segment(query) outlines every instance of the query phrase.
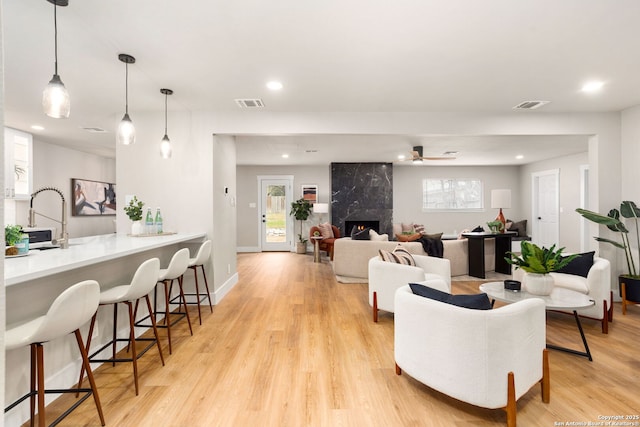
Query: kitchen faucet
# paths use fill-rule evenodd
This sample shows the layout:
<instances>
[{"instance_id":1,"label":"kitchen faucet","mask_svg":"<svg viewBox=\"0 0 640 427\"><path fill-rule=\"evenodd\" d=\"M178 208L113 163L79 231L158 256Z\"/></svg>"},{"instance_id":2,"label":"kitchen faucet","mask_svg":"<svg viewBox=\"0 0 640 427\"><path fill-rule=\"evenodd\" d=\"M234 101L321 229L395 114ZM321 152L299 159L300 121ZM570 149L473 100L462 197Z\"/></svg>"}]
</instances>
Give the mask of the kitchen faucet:
<instances>
[{"instance_id":1,"label":"kitchen faucet","mask_svg":"<svg viewBox=\"0 0 640 427\"><path fill-rule=\"evenodd\" d=\"M67 210L64 195L59 189L52 187L44 187L31 194L29 214L29 227L36 227L35 216L37 214L61 224L61 230L60 237L51 241L53 245L59 244L61 249L68 249L69 245L69 238L67 230ZM37 212L33 208L33 203L35 196L44 191L54 191L60 195L62 203L62 217L60 221Z\"/></svg>"}]
</instances>

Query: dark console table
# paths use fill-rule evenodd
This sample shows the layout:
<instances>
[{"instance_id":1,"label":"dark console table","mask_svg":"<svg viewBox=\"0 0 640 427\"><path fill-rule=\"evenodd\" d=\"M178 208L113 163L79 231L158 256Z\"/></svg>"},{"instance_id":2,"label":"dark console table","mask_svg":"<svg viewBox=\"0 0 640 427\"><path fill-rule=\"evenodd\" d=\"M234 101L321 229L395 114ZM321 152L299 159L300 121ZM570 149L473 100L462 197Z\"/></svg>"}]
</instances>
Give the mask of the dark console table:
<instances>
[{"instance_id":1,"label":"dark console table","mask_svg":"<svg viewBox=\"0 0 640 427\"><path fill-rule=\"evenodd\" d=\"M485 232L469 232L461 234L468 239L468 275L484 279L485 277L485 259L484 240L490 238L495 238L495 272L506 274L511 274L511 265L504 260L507 252L511 251L511 243L512 237L517 236L516 232L493 233Z\"/></svg>"}]
</instances>

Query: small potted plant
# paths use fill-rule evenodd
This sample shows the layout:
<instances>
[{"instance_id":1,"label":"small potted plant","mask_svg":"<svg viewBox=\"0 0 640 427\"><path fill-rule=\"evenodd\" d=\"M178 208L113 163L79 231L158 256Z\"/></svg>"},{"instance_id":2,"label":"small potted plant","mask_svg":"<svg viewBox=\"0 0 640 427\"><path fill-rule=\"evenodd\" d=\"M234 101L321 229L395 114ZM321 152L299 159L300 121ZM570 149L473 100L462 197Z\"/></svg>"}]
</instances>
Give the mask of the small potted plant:
<instances>
[{"instance_id":1,"label":"small potted plant","mask_svg":"<svg viewBox=\"0 0 640 427\"><path fill-rule=\"evenodd\" d=\"M500 233L504 231L504 225L505 224L500 221L496 220L489 222L487 222L487 226L490 228L491 232L495 234Z\"/></svg>"},{"instance_id":2,"label":"small potted plant","mask_svg":"<svg viewBox=\"0 0 640 427\"><path fill-rule=\"evenodd\" d=\"M294 216L296 220L300 220L300 232L298 235L298 240L296 248L296 252L300 254L306 253L306 245L308 240L304 238L302 233L303 229L303 221L306 221L311 214L312 210L312 204L308 201L303 198L301 198L291 203L291 208L290 215Z\"/></svg>"},{"instance_id":3,"label":"small potted plant","mask_svg":"<svg viewBox=\"0 0 640 427\"><path fill-rule=\"evenodd\" d=\"M9 256L13 256L18 255L19 250L16 246L17 243L21 241L23 237L22 227L18 225L7 225L5 228L5 242L6 244L5 255Z\"/></svg>"},{"instance_id":4,"label":"small potted plant","mask_svg":"<svg viewBox=\"0 0 640 427\"><path fill-rule=\"evenodd\" d=\"M556 271L568 265L577 255L562 256L562 252L564 248L557 249L555 244L548 248L544 247L540 247L535 244L528 241L523 241L521 245L521 254L507 252L508 257L505 257L505 261L512 265L523 270L527 273L524 278L524 286L527 292L538 295L546 295L550 294L553 287L553 277L548 274L551 272Z\"/></svg>"},{"instance_id":5,"label":"small potted plant","mask_svg":"<svg viewBox=\"0 0 640 427\"><path fill-rule=\"evenodd\" d=\"M619 275L619 291L624 300L623 309L623 314L626 310L626 300L636 302L640 302L640 272L636 267L632 250L628 235L629 230L621 218L632 220L635 226L636 242L636 259L640 259L640 235L639 224L640 210L633 201L623 201L620 205L619 209L611 209L606 216L589 210L577 208L576 211L585 218L597 224L604 225L610 230L614 232L619 233L620 241L618 241L596 236L594 240L607 243L624 250L627 269L626 273Z\"/></svg>"},{"instance_id":6,"label":"small potted plant","mask_svg":"<svg viewBox=\"0 0 640 427\"><path fill-rule=\"evenodd\" d=\"M144 202L138 200L135 194L127 206L124 207L125 212L131 221L133 221L131 229L131 234L135 236L143 233L144 228L142 222L143 210Z\"/></svg>"}]
</instances>

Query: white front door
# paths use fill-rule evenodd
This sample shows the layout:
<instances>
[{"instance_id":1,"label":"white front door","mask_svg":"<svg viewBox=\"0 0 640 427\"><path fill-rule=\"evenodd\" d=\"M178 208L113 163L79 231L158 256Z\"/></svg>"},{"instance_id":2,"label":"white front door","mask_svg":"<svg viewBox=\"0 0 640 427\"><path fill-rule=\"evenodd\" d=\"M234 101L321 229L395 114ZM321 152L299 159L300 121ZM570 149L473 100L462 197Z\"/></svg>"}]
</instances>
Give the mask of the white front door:
<instances>
[{"instance_id":1,"label":"white front door","mask_svg":"<svg viewBox=\"0 0 640 427\"><path fill-rule=\"evenodd\" d=\"M258 177L259 181L260 195L261 204L260 209L260 224L261 246L261 251L291 251L293 247L293 235L292 226L293 222L290 216L290 208L292 200L293 177Z\"/></svg>"},{"instance_id":2,"label":"white front door","mask_svg":"<svg viewBox=\"0 0 640 427\"><path fill-rule=\"evenodd\" d=\"M559 243L559 169L532 173L532 206L533 210L532 215L533 220L532 229L532 241L540 246L550 247L551 245Z\"/></svg>"}]
</instances>

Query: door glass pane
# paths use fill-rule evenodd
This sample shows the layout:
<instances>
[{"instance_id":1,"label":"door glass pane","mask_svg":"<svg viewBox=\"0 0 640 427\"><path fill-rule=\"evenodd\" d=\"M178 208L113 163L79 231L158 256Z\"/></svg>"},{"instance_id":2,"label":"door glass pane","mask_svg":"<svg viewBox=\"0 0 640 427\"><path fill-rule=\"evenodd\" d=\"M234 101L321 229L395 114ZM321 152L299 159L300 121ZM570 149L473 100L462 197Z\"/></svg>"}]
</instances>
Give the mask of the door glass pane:
<instances>
[{"instance_id":1,"label":"door glass pane","mask_svg":"<svg viewBox=\"0 0 640 427\"><path fill-rule=\"evenodd\" d=\"M285 242L287 241L286 230L286 214L287 216L286 202L285 185L268 185L266 189L266 242L270 243Z\"/></svg>"}]
</instances>

